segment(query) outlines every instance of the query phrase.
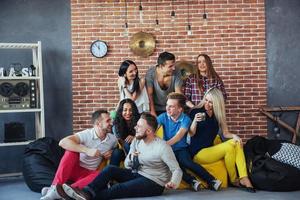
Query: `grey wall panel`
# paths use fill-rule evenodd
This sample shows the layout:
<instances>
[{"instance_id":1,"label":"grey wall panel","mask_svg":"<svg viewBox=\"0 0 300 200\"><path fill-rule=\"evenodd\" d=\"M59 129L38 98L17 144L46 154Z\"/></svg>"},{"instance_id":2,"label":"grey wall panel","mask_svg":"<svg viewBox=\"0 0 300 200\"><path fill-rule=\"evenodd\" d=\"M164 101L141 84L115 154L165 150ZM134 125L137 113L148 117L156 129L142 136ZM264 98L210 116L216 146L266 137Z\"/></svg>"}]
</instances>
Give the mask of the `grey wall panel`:
<instances>
[{"instance_id":1,"label":"grey wall panel","mask_svg":"<svg viewBox=\"0 0 300 200\"><path fill-rule=\"evenodd\" d=\"M44 83L46 136L50 136L59 139L72 133L72 103L71 46L71 19L70 0L0 0L0 42L33 42L42 41L42 48ZM0 159L2 160L8 154L15 158L0 163L0 173L6 173L19 171L21 167L19 161L22 157L24 146L17 147L0 147ZM30 51L26 52L18 50L0 50L0 67L5 67L9 66L11 62L19 62L23 65L27 66L32 64L32 56ZM34 119L32 115L29 114L21 119L20 115L4 115L0 114L0 140L3 135L3 128L4 124L13 120L20 121L25 123L28 134L34 132L34 127L32 123Z\"/></svg>"},{"instance_id":2,"label":"grey wall panel","mask_svg":"<svg viewBox=\"0 0 300 200\"><path fill-rule=\"evenodd\" d=\"M267 47L268 86L268 106L300 106L300 60L300 0L266 0L266 25ZM285 121L294 127L296 123L297 113L295 112L291 112L282 114L281 119ZM290 134L282 128L281 131L281 138L290 139ZM274 134L272 133L274 124L269 121L269 136L274 138Z\"/></svg>"}]
</instances>

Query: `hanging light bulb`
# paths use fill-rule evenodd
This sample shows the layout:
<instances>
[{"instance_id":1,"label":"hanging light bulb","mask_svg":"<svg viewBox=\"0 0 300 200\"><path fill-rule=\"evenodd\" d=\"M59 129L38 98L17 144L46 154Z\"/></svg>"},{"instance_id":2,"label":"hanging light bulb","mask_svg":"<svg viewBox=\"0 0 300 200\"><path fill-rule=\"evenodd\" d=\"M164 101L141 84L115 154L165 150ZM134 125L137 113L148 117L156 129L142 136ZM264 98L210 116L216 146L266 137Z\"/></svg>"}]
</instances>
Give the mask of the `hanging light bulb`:
<instances>
[{"instance_id":1,"label":"hanging light bulb","mask_svg":"<svg viewBox=\"0 0 300 200\"><path fill-rule=\"evenodd\" d=\"M156 17L155 24L155 31L159 31L160 29L160 27L158 17L157 0L155 2L155 13Z\"/></svg>"},{"instance_id":2,"label":"hanging light bulb","mask_svg":"<svg viewBox=\"0 0 300 200\"><path fill-rule=\"evenodd\" d=\"M159 31L160 30L159 21L158 19L154 20L156 21L155 27L155 31Z\"/></svg>"},{"instance_id":3,"label":"hanging light bulb","mask_svg":"<svg viewBox=\"0 0 300 200\"><path fill-rule=\"evenodd\" d=\"M171 17L171 21L174 22L175 22L175 17L174 4L174 0L172 0L172 6Z\"/></svg>"},{"instance_id":4,"label":"hanging light bulb","mask_svg":"<svg viewBox=\"0 0 300 200\"><path fill-rule=\"evenodd\" d=\"M124 31L123 35L124 37L128 37L129 33L128 28L128 23L126 22L124 26Z\"/></svg>"},{"instance_id":5,"label":"hanging light bulb","mask_svg":"<svg viewBox=\"0 0 300 200\"><path fill-rule=\"evenodd\" d=\"M207 26L208 22L208 13L206 13L206 5L205 0L204 1L204 6L203 19L203 25L206 26Z\"/></svg>"},{"instance_id":6,"label":"hanging light bulb","mask_svg":"<svg viewBox=\"0 0 300 200\"><path fill-rule=\"evenodd\" d=\"M205 13L203 15L203 25L206 26L207 26L208 22L208 15L209 14Z\"/></svg>"},{"instance_id":7,"label":"hanging light bulb","mask_svg":"<svg viewBox=\"0 0 300 200\"><path fill-rule=\"evenodd\" d=\"M188 36L192 35L192 32L191 25L188 25L187 30L188 28L187 33Z\"/></svg>"},{"instance_id":8,"label":"hanging light bulb","mask_svg":"<svg viewBox=\"0 0 300 200\"><path fill-rule=\"evenodd\" d=\"M123 35L124 37L128 37L129 33L128 35L129 32L128 29L127 14L127 1L126 0L124 1L125 13L125 19L124 30Z\"/></svg>"},{"instance_id":9,"label":"hanging light bulb","mask_svg":"<svg viewBox=\"0 0 300 200\"><path fill-rule=\"evenodd\" d=\"M188 36L192 35L192 31L190 23L190 15L189 4L189 0L187 2L188 7L188 11L187 16L188 14L187 20L188 24L187 29L187 34Z\"/></svg>"},{"instance_id":10,"label":"hanging light bulb","mask_svg":"<svg viewBox=\"0 0 300 200\"><path fill-rule=\"evenodd\" d=\"M143 23L143 9L141 0L140 0L139 11L140 23Z\"/></svg>"},{"instance_id":11,"label":"hanging light bulb","mask_svg":"<svg viewBox=\"0 0 300 200\"><path fill-rule=\"evenodd\" d=\"M173 11L175 10L171 11L171 21L174 22L175 20L175 11Z\"/></svg>"}]
</instances>

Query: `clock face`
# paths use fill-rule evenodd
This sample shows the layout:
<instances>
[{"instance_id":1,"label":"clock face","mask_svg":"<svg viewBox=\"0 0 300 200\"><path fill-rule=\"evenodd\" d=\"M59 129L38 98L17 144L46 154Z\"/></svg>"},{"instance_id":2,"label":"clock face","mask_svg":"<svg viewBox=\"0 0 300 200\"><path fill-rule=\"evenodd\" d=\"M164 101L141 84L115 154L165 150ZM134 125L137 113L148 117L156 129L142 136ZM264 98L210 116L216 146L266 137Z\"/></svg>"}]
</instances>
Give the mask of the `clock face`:
<instances>
[{"instance_id":1,"label":"clock face","mask_svg":"<svg viewBox=\"0 0 300 200\"><path fill-rule=\"evenodd\" d=\"M103 41L99 40L97 40L92 43L90 48L92 55L98 58L102 58L103 57L107 54L108 48L107 44Z\"/></svg>"}]
</instances>

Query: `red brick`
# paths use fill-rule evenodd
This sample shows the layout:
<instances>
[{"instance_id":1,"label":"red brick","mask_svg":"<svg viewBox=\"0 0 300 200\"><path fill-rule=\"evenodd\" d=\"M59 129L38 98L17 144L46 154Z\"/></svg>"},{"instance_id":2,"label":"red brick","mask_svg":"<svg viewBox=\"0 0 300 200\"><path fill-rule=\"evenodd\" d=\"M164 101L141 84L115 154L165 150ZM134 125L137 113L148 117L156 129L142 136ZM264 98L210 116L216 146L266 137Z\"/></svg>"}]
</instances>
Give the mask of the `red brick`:
<instances>
[{"instance_id":1,"label":"red brick","mask_svg":"<svg viewBox=\"0 0 300 200\"><path fill-rule=\"evenodd\" d=\"M190 60L194 61L196 56L200 53L206 53L211 56L216 70L224 81L228 96L227 105L229 129L241 135L242 139L249 138L256 134L267 135L266 118L258 112L259 108L267 103L267 80L265 32L265 15L264 0L226 0L206 1L208 16L208 26L204 27L202 18L203 6L203 1L190 1L190 21L193 32L192 36L186 36L187 16L187 3L183 1L175 1L176 20L172 24L170 17L171 8L169 0L163 0L158 3L158 15L161 29L158 33L154 30L155 22L155 1L143 1L144 15L144 24L139 24L138 7L139 1L135 0L128 2L128 12L129 38L123 37L124 15L124 2L88 0L79 1L71 0L72 55L73 103L73 125L74 132L90 126L89 115L95 110L101 108L110 110L115 109L119 96L116 82L118 69L121 62L126 59L133 59L138 64L140 76L144 76L147 69L151 66L155 65L158 54L163 51L169 51L174 53L178 59ZM136 32L142 30L154 34L157 42L155 52L149 58L141 58L133 54L129 48L130 37ZM109 51L106 57L99 59L92 57L89 49L91 42L97 39L105 40L109 46Z\"/></svg>"}]
</instances>

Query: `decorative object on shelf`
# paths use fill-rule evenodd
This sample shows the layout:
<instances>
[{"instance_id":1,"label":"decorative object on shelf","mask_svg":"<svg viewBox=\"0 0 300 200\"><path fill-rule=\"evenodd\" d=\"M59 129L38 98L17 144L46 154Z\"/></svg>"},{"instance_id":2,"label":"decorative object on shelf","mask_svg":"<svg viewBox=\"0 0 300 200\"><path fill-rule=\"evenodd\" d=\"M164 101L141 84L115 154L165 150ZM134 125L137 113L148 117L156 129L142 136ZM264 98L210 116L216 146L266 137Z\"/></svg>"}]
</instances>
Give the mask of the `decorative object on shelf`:
<instances>
[{"instance_id":1,"label":"decorative object on shelf","mask_svg":"<svg viewBox=\"0 0 300 200\"><path fill-rule=\"evenodd\" d=\"M101 58L105 56L106 55L108 51L108 47L106 43L107 42L105 42L101 40L98 40L94 41L91 45L90 50L93 56L97 58Z\"/></svg>"},{"instance_id":2,"label":"decorative object on shelf","mask_svg":"<svg viewBox=\"0 0 300 200\"><path fill-rule=\"evenodd\" d=\"M292 127L288 124L280 119L280 117L283 111L284 112L295 111L300 111L300 107L300 106L291 106L289 107L263 107L259 109L260 112L265 115L272 120L275 124L273 131L277 134L280 134L280 129L278 125L282 126L283 127L292 133L292 143L296 143L297 137L297 136L300 137L300 112L298 114L298 116L296 126L295 128ZM269 112L280 112L280 114L278 115L273 116L273 114ZM281 135L277 135L275 136L279 136Z\"/></svg>"},{"instance_id":3,"label":"decorative object on shelf","mask_svg":"<svg viewBox=\"0 0 300 200\"><path fill-rule=\"evenodd\" d=\"M0 69L0 77L2 77L7 76L6 71L2 66Z\"/></svg>"},{"instance_id":4,"label":"decorative object on shelf","mask_svg":"<svg viewBox=\"0 0 300 200\"><path fill-rule=\"evenodd\" d=\"M5 67L0 67L0 77L3 77L8 76L7 71L7 70L3 68Z\"/></svg>"},{"instance_id":5,"label":"decorative object on shelf","mask_svg":"<svg viewBox=\"0 0 300 200\"><path fill-rule=\"evenodd\" d=\"M149 33L141 32L137 32L139 33L135 33L130 40L130 45L129 45L132 52L136 55L143 57L147 57L151 55L154 52L155 48L155 39L153 35Z\"/></svg>"},{"instance_id":6,"label":"decorative object on shelf","mask_svg":"<svg viewBox=\"0 0 300 200\"><path fill-rule=\"evenodd\" d=\"M127 2L127 0L124 0L124 9L125 13L124 22L124 31L123 35L124 37L128 37L129 33L128 26L128 21L127 17L128 13Z\"/></svg>"},{"instance_id":7,"label":"decorative object on shelf","mask_svg":"<svg viewBox=\"0 0 300 200\"><path fill-rule=\"evenodd\" d=\"M188 9L187 18L188 25L187 28L187 35L190 35L188 36L192 35L192 31L190 21L190 13L189 0L187 0Z\"/></svg>"},{"instance_id":8,"label":"decorative object on shelf","mask_svg":"<svg viewBox=\"0 0 300 200\"><path fill-rule=\"evenodd\" d=\"M192 74L196 73L195 68L195 66L193 62L187 61L178 61L175 63L175 67L180 70L181 75L181 79L184 80L189 76Z\"/></svg>"},{"instance_id":9,"label":"decorative object on shelf","mask_svg":"<svg viewBox=\"0 0 300 200\"><path fill-rule=\"evenodd\" d=\"M36 76L32 74L35 74L35 68L33 69L31 66L35 67L32 64L30 67L24 67L19 63L11 63L8 69L6 69L2 67L0 69L0 77L25 77Z\"/></svg>"},{"instance_id":10,"label":"decorative object on shelf","mask_svg":"<svg viewBox=\"0 0 300 200\"><path fill-rule=\"evenodd\" d=\"M11 63L10 66L10 70L11 68L9 75L10 76L22 76L22 68L23 68L21 64L19 63Z\"/></svg>"},{"instance_id":11,"label":"decorative object on shelf","mask_svg":"<svg viewBox=\"0 0 300 200\"><path fill-rule=\"evenodd\" d=\"M176 14L175 15L174 4L174 0L172 0L172 6L171 17L171 21L174 22L175 22Z\"/></svg>"},{"instance_id":12,"label":"decorative object on shelf","mask_svg":"<svg viewBox=\"0 0 300 200\"><path fill-rule=\"evenodd\" d=\"M204 26L207 26L208 20L208 13L206 11L206 4L205 0L203 0L204 2L204 6L203 19L204 20L203 23Z\"/></svg>"},{"instance_id":13,"label":"decorative object on shelf","mask_svg":"<svg viewBox=\"0 0 300 200\"><path fill-rule=\"evenodd\" d=\"M143 12L142 1L140 0L139 9L140 24L141 23L143 23Z\"/></svg>"},{"instance_id":14,"label":"decorative object on shelf","mask_svg":"<svg viewBox=\"0 0 300 200\"><path fill-rule=\"evenodd\" d=\"M30 65L30 67L29 67L31 72L31 76L36 76L36 67L34 65Z\"/></svg>"}]
</instances>

